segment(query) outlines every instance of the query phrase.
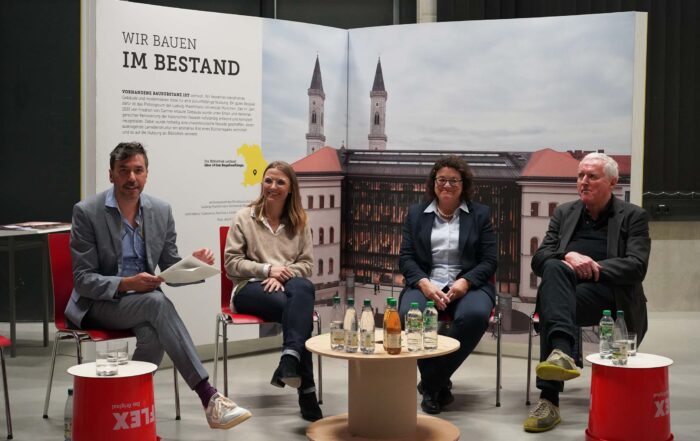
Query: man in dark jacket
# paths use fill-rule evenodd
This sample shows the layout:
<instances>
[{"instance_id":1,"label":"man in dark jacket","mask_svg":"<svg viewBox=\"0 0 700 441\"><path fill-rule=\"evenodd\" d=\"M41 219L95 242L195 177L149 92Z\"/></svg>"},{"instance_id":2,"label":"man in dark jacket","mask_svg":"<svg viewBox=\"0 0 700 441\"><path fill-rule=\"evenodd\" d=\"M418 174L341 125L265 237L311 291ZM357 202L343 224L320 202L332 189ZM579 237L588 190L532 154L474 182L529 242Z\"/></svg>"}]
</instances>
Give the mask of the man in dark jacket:
<instances>
[{"instance_id":1,"label":"man in dark jacket","mask_svg":"<svg viewBox=\"0 0 700 441\"><path fill-rule=\"evenodd\" d=\"M590 326L598 323L604 309L624 311L628 329L637 333L638 343L642 340L647 329L646 299L643 292L642 283L647 270L650 246L647 212L637 206L617 199L612 192L618 180L618 165L613 159L603 153L591 153L584 157L578 166L577 187L579 200L560 205L553 214L545 238L532 260L532 269L542 280L538 290L537 307L540 318L540 362L536 368L537 386L542 392L539 401L524 423L524 429L529 432L549 431L560 422L559 405L559 394L563 389L563 381L578 377L580 373L572 357L577 326Z\"/></svg>"}]
</instances>

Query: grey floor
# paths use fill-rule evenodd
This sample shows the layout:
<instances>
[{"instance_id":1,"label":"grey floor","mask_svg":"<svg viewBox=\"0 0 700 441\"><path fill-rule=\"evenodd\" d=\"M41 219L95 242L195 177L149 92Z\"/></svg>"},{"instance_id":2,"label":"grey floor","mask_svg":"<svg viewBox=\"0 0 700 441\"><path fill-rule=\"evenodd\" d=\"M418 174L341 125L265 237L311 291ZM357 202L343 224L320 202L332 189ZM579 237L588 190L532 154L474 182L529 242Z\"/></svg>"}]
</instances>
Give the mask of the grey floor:
<instances>
[{"instance_id":1,"label":"grey floor","mask_svg":"<svg viewBox=\"0 0 700 441\"><path fill-rule=\"evenodd\" d=\"M540 434L525 434L520 426L528 411L525 403L526 359L504 357L503 372L502 407L495 407L495 356L473 354L453 377L455 401L441 417L452 422L460 429L462 440L583 440L588 418L589 392L591 368L587 365L581 378L567 383L567 390L561 397L562 423L553 431ZM174 397L170 369L161 370L155 377L155 386L158 434L165 440L304 440L307 423L299 417L295 392L271 387L268 382L278 359L278 353L264 353L230 359L230 391L234 400L252 411L253 418L229 431L215 431L208 429L199 401L181 380L182 421L174 421ZM58 364L48 419L42 419L42 409L51 350L39 344L39 327L21 323L18 356L7 360L12 415L15 440L62 440L63 414L66 391L72 382L64 370L73 363L65 356ZM700 312L686 313L650 313L650 331L640 351L668 356L675 361L670 370L671 429L677 441L700 439ZM347 365L344 361L325 358L324 363L324 414L331 415L347 411ZM0 415L0 436L5 436L5 420L3 411ZM0 324L0 333L8 334L7 324ZM211 373L212 365L210 361L206 366ZM37 339L30 339L34 331ZM536 391L531 396L536 401Z\"/></svg>"}]
</instances>

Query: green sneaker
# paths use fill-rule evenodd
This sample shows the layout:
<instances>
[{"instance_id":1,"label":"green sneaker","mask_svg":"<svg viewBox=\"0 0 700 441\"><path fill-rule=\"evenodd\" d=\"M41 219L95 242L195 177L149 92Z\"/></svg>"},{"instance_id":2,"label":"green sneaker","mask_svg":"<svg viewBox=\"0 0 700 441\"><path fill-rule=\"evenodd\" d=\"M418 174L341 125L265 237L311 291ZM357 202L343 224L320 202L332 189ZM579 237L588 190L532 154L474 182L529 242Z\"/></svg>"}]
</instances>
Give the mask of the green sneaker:
<instances>
[{"instance_id":1,"label":"green sneaker","mask_svg":"<svg viewBox=\"0 0 700 441\"><path fill-rule=\"evenodd\" d=\"M552 429L561 422L559 408L546 399L540 398L535 409L531 410L527 419L523 422L523 427L526 432L544 432Z\"/></svg>"},{"instance_id":2,"label":"green sneaker","mask_svg":"<svg viewBox=\"0 0 700 441\"><path fill-rule=\"evenodd\" d=\"M558 349L554 349L545 361L539 363L536 367L536 375L541 379L545 380L566 381L580 376L580 371L572 358Z\"/></svg>"}]
</instances>

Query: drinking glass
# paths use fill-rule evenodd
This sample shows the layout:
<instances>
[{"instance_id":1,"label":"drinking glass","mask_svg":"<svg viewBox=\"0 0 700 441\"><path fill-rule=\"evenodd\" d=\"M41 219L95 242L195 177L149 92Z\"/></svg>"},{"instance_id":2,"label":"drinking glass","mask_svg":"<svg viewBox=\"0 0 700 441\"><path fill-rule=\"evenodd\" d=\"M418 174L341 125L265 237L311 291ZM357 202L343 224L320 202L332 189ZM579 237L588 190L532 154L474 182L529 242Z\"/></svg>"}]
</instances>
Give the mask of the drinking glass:
<instances>
[{"instance_id":1,"label":"drinking glass","mask_svg":"<svg viewBox=\"0 0 700 441\"><path fill-rule=\"evenodd\" d=\"M128 363L128 341L120 340L115 341L107 341L107 352L114 354L116 358L119 365L123 365Z\"/></svg>"},{"instance_id":2,"label":"drinking glass","mask_svg":"<svg viewBox=\"0 0 700 441\"><path fill-rule=\"evenodd\" d=\"M118 365L117 359L115 354L107 351L98 351L96 359L96 376L113 376L117 375Z\"/></svg>"},{"instance_id":3,"label":"drinking glass","mask_svg":"<svg viewBox=\"0 0 700 441\"><path fill-rule=\"evenodd\" d=\"M628 345L629 343L628 351L628 355L631 356L636 356L637 352L637 334L634 332L628 332Z\"/></svg>"},{"instance_id":4,"label":"drinking glass","mask_svg":"<svg viewBox=\"0 0 700 441\"><path fill-rule=\"evenodd\" d=\"M620 366L626 366L628 358L629 342L628 340L617 340L612 343L612 361L613 365Z\"/></svg>"}]
</instances>

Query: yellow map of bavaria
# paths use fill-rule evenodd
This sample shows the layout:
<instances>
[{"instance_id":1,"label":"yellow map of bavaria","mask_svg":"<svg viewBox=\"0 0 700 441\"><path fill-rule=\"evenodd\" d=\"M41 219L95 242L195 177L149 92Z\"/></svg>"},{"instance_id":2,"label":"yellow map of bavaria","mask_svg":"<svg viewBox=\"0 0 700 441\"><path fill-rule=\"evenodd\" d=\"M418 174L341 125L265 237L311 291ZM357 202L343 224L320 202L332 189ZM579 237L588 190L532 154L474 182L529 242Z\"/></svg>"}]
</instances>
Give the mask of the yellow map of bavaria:
<instances>
[{"instance_id":1,"label":"yellow map of bavaria","mask_svg":"<svg viewBox=\"0 0 700 441\"><path fill-rule=\"evenodd\" d=\"M264 171L268 164L268 162L264 159L262 150L260 146L255 144L251 145L244 144L236 150L237 156L243 156L246 164L246 168L244 171L244 179L242 183L245 186L255 185L261 183Z\"/></svg>"}]
</instances>

